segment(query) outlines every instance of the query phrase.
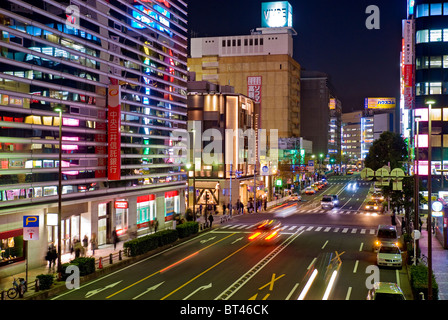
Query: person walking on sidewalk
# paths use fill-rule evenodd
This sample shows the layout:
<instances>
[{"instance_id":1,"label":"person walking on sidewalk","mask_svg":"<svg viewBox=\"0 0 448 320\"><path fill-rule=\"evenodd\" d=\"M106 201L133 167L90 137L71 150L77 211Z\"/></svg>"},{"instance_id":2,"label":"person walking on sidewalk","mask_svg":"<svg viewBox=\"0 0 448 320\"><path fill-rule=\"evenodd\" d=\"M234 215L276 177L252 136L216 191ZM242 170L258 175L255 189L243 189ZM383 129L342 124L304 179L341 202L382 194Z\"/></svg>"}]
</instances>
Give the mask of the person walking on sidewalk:
<instances>
[{"instance_id":1,"label":"person walking on sidewalk","mask_svg":"<svg viewBox=\"0 0 448 320\"><path fill-rule=\"evenodd\" d=\"M208 219L210 223L210 228L212 228L212 224L214 220L213 216L210 212L209 218L208 216Z\"/></svg>"},{"instance_id":2,"label":"person walking on sidewalk","mask_svg":"<svg viewBox=\"0 0 448 320\"><path fill-rule=\"evenodd\" d=\"M116 245L118 242L119 241L118 236L115 229L114 231L113 229L112 235L114 247L114 251L116 249Z\"/></svg>"},{"instance_id":3,"label":"person walking on sidewalk","mask_svg":"<svg viewBox=\"0 0 448 320\"><path fill-rule=\"evenodd\" d=\"M83 246L85 254L87 254L88 244L89 243L87 235L85 235L82 242L83 242Z\"/></svg>"},{"instance_id":4,"label":"person walking on sidewalk","mask_svg":"<svg viewBox=\"0 0 448 320\"><path fill-rule=\"evenodd\" d=\"M90 239L91 245L92 255L95 255L95 250L97 247L97 242L96 235L94 232L92 235L91 241Z\"/></svg>"}]
</instances>

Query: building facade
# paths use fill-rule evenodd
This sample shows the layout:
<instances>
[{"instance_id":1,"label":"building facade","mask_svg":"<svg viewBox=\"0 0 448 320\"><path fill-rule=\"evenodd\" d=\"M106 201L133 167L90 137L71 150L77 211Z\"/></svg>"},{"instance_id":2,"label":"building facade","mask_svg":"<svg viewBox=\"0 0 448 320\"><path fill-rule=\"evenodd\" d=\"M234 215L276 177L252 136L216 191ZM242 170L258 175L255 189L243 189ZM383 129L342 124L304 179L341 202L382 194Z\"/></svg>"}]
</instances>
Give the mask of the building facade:
<instances>
[{"instance_id":1,"label":"building facade","mask_svg":"<svg viewBox=\"0 0 448 320\"><path fill-rule=\"evenodd\" d=\"M96 237L99 245L110 242L113 231L124 238L130 229L142 233L149 232L154 222L158 222L161 229L172 226L175 214L185 211L186 176L177 144L172 138L173 130L186 129L187 104L186 100L187 66L187 5L180 0L137 1L71 1L72 5L50 0L30 1L5 1L0 8L1 47L0 64L0 140L1 144L0 193L0 276L23 267L23 216L34 215L39 216L39 240L29 242L29 266L43 264L48 243L57 243L58 227L62 234L62 254L69 251L75 240ZM62 203L61 226L57 225L58 202L60 194Z\"/></svg>"},{"instance_id":2,"label":"building facade","mask_svg":"<svg viewBox=\"0 0 448 320\"><path fill-rule=\"evenodd\" d=\"M254 175L254 171L260 172L258 153L258 131L261 122L259 104L245 95L234 93L234 88L230 86L221 86L205 81L188 81L188 118L189 130L192 134L191 155L191 165L189 169L190 186L195 185L190 189L195 195L195 200L190 196L190 208L194 203L196 212L200 209L204 214L206 205L221 212L223 204L227 209L230 203L235 208L237 201L246 205L255 197L260 198L266 194L265 189L266 182L260 175ZM250 136L251 131L254 135Z\"/></svg>"},{"instance_id":3,"label":"building facade","mask_svg":"<svg viewBox=\"0 0 448 320\"><path fill-rule=\"evenodd\" d=\"M288 28L259 28L249 35L241 36L231 36L196 38L191 39L191 52L188 62L189 71L196 73L196 81L208 81L221 85L230 85L235 88L235 92L243 94L255 99L261 105L262 129L277 129L279 138L300 137L300 65L292 58L293 52L293 32Z\"/></svg>"},{"instance_id":4,"label":"building facade","mask_svg":"<svg viewBox=\"0 0 448 320\"><path fill-rule=\"evenodd\" d=\"M301 75L301 135L304 139L312 141L313 145L313 151L316 155L323 154L325 158L330 157L334 157L337 163L339 163L341 151L338 137L340 137L342 108L341 103L338 99L334 89L331 84L329 76L325 73L317 71L302 70Z\"/></svg>"}]
</instances>

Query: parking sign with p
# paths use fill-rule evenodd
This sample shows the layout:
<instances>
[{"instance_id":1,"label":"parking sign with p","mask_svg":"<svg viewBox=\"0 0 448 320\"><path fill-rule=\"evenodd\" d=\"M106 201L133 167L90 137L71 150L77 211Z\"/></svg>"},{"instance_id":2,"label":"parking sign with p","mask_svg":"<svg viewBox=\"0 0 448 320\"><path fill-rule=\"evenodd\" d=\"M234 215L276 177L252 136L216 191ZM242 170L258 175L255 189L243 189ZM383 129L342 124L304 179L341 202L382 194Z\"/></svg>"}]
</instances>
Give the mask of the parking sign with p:
<instances>
[{"instance_id":1,"label":"parking sign with p","mask_svg":"<svg viewBox=\"0 0 448 320\"><path fill-rule=\"evenodd\" d=\"M39 240L39 216L24 216L23 219L23 239L26 240Z\"/></svg>"}]
</instances>

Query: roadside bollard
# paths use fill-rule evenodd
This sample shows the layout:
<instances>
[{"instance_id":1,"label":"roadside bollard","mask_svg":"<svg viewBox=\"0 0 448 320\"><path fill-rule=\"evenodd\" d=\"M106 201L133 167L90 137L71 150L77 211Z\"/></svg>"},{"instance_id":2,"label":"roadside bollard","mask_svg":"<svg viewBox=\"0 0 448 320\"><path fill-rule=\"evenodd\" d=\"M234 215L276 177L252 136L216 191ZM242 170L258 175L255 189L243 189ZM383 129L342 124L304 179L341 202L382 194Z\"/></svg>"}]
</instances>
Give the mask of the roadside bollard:
<instances>
[{"instance_id":1,"label":"roadside bollard","mask_svg":"<svg viewBox=\"0 0 448 320\"><path fill-rule=\"evenodd\" d=\"M109 256L109 263L112 264L113 262L113 257L112 252Z\"/></svg>"},{"instance_id":2,"label":"roadside bollard","mask_svg":"<svg viewBox=\"0 0 448 320\"><path fill-rule=\"evenodd\" d=\"M100 257L99 260L99 264L98 268L101 269L103 268L102 261L102 257Z\"/></svg>"},{"instance_id":3,"label":"roadside bollard","mask_svg":"<svg viewBox=\"0 0 448 320\"><path fill-rule=\"evenodd\" d=\"M35 292L38 292L39 290L40 283L38 278L36 278L35 283Z\"/></svg>"},{"instance_id":4,"label":"roadside bollard","mask_svg":"<svg viewBox=\"0 0 448 320\"><path fill-rule=\"evenodd\" d=\"M121 262L122 258L122 252L123 251L119 250L119 259Z\"/></svg>"}]
</instances>

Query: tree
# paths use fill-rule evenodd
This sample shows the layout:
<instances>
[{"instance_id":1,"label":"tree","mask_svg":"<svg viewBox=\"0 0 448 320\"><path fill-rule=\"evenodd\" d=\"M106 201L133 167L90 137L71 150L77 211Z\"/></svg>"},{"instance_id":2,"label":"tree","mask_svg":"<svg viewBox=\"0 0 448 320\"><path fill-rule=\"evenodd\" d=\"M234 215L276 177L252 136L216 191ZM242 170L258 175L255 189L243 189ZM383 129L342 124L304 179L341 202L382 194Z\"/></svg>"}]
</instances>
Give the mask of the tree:
<instances>
[{"instance_id":1,"label":"tree","mask_svg":"<svg viewBox=\"0 0 448 320\"><path fill-rule=\"evenodd\" d=\"M385 131L380 135L379 139L375 140L369 150L369 152L365 159L365 167L370 168L375 171L384 166L387 166L389 162L391 170L397 168L401 168L408 158L408 153L407 146L405 141L400 134L391 132L389 131Z\"/></svg>"}]
</instances>

